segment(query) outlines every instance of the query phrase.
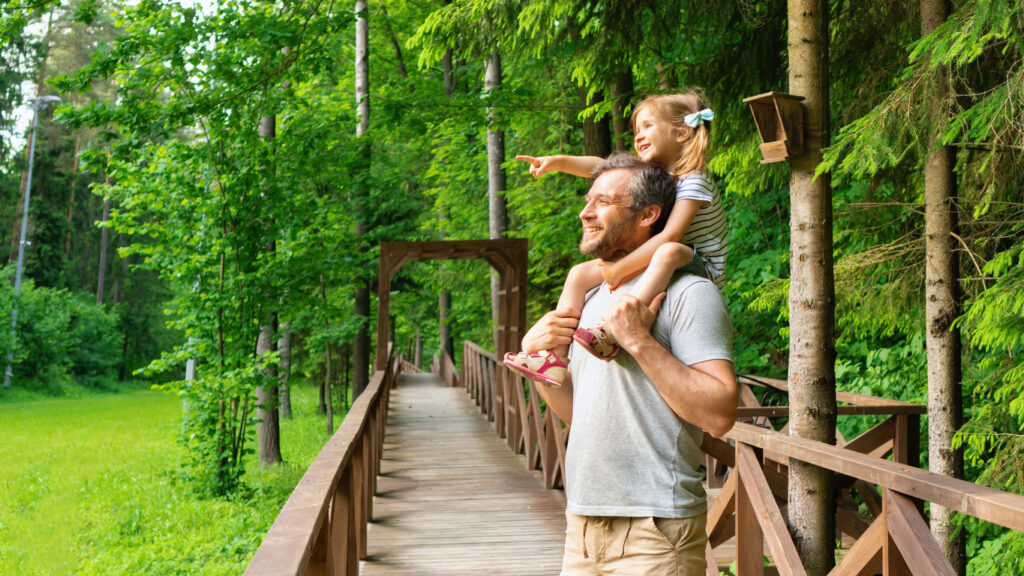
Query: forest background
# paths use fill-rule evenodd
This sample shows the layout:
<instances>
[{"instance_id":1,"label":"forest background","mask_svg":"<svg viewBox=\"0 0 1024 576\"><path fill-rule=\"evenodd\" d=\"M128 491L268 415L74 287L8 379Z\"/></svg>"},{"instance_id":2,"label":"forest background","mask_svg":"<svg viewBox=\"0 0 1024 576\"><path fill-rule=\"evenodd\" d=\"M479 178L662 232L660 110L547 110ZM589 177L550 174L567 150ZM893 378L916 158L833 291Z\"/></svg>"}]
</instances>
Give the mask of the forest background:
<instances>
[{"instance_id":1,"label":"forest background","mask_svg":"<svg viewBox=\"0 0 1024 576\"><path fill-rule=\"evenodd\" d=\"M504 0L328 2L134 2L11 0L0 11L0 229L12 233L10 276L16 259L27 165L23 134L28 97L59 95L61 106L40 109L25 271L16 336L0 329L0 349L13 352L14 388L59 392L69 386L103 387L138 374L180 394L186 407L187 476L200 493L226 498L244 486L246 460L274 461L254 433L289 380L365 386L378 241L518 237L530 239L530 318L554 306L566 270L579 260L577 214L587 181L562 174L533 179L514 154L602 154L631 149L630 108L646 95L700 87L714 111L710 168L724 193L731 234L725 293L735 328L738 372L786 378L788 340L789 176L786 163L761 165L758 136L743 97L787 88L786 2L779 0L581 2ZM922 40L918 3L830 1L829 53L832 144L819 171L832 174L836 284L836 380L838 389L926 403L924 173L932 133L955 150L957 227L954 231L963 307L952 326L962 334L964 425L954 442L966 451L966 478L1020 494L1024 485L1024 289L1024 202L1020 193L1024 132L1024 8L1012 0L958 0L946 22ZM462 339L490 346L493 334L490 272L481 262L408 265L393 282L394 341L409 357L451 346L458 362ZM969 571L981 573L1002 559L1024 557L1021 535L966 520ZM939 70L949 76L952 93L939 101L925 87ZM15 301L11 286L0 282L0 317L6 317ZM369 23L368 45L354 41L357 16ZM196 378L183 378L191 358Z\"/></svg>"}]
</instances>

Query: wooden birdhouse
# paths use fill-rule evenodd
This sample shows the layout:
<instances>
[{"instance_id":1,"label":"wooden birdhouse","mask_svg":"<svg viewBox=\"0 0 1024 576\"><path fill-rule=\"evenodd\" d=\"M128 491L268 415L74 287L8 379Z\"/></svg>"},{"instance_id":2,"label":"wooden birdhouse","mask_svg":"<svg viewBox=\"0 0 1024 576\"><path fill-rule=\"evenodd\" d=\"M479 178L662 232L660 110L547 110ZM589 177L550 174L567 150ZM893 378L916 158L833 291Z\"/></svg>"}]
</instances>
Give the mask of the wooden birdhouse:
<instances>
[{"instance_id":1,"label":"wooden birdhouse","mask_svg":"<svg viewBox=\"0 0 1024 576\"><path fill-rule=\"evenodd\" d=\"M802 97L779 92L770 92L743 99L751 109L762 143L760 147L763 157L762 164L785 160L802 154L804 145L803 112Z\"/></svg>"}]
</instances>

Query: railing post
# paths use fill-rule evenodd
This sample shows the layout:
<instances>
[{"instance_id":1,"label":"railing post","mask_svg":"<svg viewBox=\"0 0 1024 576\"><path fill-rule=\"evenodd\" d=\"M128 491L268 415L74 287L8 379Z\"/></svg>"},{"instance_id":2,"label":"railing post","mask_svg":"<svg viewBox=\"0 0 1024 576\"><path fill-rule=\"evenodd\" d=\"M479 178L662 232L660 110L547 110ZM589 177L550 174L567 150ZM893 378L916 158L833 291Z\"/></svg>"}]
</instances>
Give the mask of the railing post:
<instances>
[{"instance_id":1,"label":"railing post","mask_svg":"<svg viewBox=\"0 0 1024 576\"><path fill-rule=\"evenodd\" d=\"M352 478L352 507L354 511L354 527L356 546L356 559L363 559L366 555L367 541L365 500L363 494L366 489L365 482L365 464L363 452L363 444L360 437L354 440L355 446L350 463Z\"/></svg>"},{"instance_id":2,"label":"railing post","mask_svg":"<svg viewBox=\"0 0 1024 576\"><path fill-rule=\"evenodd\" d=\"M329 531L327 551L327 574L334 576L358 576L358 555L355 525L356 519L353 494L352 468L348 465L343 471L337 488L333 496L328 524Z\"/></svg>"},{"instance_id":3,"label":"railing post","mask_svg":"<svg viewBox=\"0 0 1024 576\"><path fill-rule=\"evenodd\" d=\"M920 416L916 414L897 414L895 418L895 429L893 451L893 461L899 463L917 467L919 463L920 443Z\"/></svg>"},{"instance_id":4,"label":"railing post","mask_svg":"<svg viewBox=\"0 0 1024 576\"><path fill-rule=\"evenodd\" d=\"M883 513L882 517L886 522L886 527L885 542L883 545L883 574L886 576L911 576L913 573L903 557L893 537L890 520L892 500L889 489L883 488L882 501L883 499ZM897 437L901 427L897 426Z\"/></svg>"},{"instance_id":5,"label":"railing post","mask_svg":"<svg viewBox=\"0 0 1024 576\"><path fill-rule=\"evenodd\" d=\"M364 462L363 471L363 491L362 495L363 501L364 518L360 526L362 541L360 559L365 559L368 553L367 524L372 521L373 515L372 511L373 501L373 485L375 484L373 458L374 458L373 443L368 430L363 434L362 441L362 457Z\"/></svg>"},{"instance_id":6,"label":"railing post","mask_svg":"<svg viewBox=\"0 0 1024 576\"><path fill-rule=\"evenodd\" d=\"M735 492L735 541L737 576L763 576L764 572L763 560L764 536L745 483L753 480L744 478L738 467L733 469L732 473L737 475L737 486ZM742 444L737 443L737 452Z\"/></svg>"}]
</instances>

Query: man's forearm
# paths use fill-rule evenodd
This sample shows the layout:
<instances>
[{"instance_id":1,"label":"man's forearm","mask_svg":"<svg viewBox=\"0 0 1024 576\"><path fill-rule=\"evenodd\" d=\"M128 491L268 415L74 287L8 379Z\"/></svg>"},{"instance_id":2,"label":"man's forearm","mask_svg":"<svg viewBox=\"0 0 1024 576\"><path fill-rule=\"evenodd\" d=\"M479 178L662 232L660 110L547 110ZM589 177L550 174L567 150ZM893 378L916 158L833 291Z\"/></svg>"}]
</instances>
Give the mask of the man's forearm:
<instances>
[{"instance_id":1,"label":"man's forearm","mask_svg":"<svg viewBox=\"0 0 1024 576\"><path fill-rule=\"evenodd\" d=\"M679 417L705 430L714 436L719 437L727 433L735 422L738 400L738 389L732 363L726 360L711 360L688 366L678 359L649 334L633 352L634 357L670 407Z\"/></svg>"}]
</instances>

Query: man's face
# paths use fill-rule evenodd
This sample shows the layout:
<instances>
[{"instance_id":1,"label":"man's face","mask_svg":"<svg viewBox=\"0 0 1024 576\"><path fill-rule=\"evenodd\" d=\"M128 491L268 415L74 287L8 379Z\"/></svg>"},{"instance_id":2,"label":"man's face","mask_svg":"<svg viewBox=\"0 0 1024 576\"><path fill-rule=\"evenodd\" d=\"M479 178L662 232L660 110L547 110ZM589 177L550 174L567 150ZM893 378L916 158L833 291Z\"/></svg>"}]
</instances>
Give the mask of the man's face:
<instances>
[{"instance_id":1,"label":"man's face","mask_svg":"<svg viewBox=\"0 0 1024 576\"><path fill-rule=\"evenodd\" d=\"M586 196L586 203L579 216L582 222L583 234L580 243L580 250L584 254L607 260L617 260L643 243L644 239L638 225L641 215L629 208L632 200L627 188L631 176L627 170L614 170L604 173L596 179Z\"/></svg>"}]
</instances>

